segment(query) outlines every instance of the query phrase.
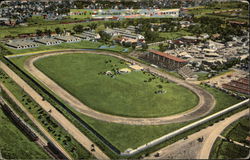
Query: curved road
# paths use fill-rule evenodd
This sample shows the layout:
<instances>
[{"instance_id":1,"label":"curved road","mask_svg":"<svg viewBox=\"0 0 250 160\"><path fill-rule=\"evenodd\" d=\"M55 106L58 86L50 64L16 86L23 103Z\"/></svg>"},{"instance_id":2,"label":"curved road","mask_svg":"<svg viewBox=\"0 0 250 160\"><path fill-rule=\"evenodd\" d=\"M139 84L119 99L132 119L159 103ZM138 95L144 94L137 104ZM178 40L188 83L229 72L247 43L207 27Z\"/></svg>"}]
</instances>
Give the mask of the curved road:
<instances>
[{"instance_id":1,"label":"curved road","mask_svg":"<svg viewBox=\"0 0 250 160\"><path fill-rule=\"evenodd\" d=\"M67 103L81 113L96 119L109 122L126 124L137 125L156 125L172 123L183 122L196 119L206 115L211 111L215 104L215 99L211 94L197 86L196 86L185 81L174 77L166 73L162 72L157 69L150 66L139 63L138 62L126 57L109 52L105 51L83 50L76 50L71 50L55 51L48 52L35 56L33 56L26 61L23 67L32 74L46 86L61 98ZM34 62L39 59L60 54L68 54L71 53L87 53L100 54L112 56L122 59L129 62L138 64L149 71L165 78L191 90L199 97L199 103L192 109L182 113L174 115L164 117L150 118L137 118L125 117L113 115L102 113L92 109L84 104L73 96L44 74L38 69L34 66Z\"/></svg>"},{"instance_id":2,"label":"curved road","mask_svg":"<svg viewBox=\"0 0 250 160\"><path fill-rule=\"evenodd\" d=\"M198 158L201 159L208 159L210 154L212 150L213 145L215 142L217 138L228 126L242 117L246 116L250 116L250 114L249 109L245 109L247 110L244 110L235 114L230 117L226 118L225 120L220 123L220 125L215 125L212 132L211 131L208 137L204 142L204 144L201 150L200 154Z\"/></svg>"}]
</instances>

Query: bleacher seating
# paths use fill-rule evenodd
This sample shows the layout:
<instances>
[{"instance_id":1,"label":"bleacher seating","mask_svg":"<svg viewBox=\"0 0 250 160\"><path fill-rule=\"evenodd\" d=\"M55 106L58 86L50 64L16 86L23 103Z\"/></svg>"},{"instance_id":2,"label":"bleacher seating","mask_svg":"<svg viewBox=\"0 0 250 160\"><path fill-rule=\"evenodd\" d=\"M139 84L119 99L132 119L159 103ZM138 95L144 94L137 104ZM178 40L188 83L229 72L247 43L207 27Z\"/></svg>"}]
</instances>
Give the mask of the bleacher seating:
<instances>
[{"instance_id":1,"label":"bleacher seating","mask_svg":"<svg viewBox=\"0 0 250 160\"><path fill-rule=\"evenodd\" d=\"M194 78L194 72L187 66L185 66L181 68L178 70L178 72L182 77L186 79L190 78Z\"/></svg>"}]
</instances>

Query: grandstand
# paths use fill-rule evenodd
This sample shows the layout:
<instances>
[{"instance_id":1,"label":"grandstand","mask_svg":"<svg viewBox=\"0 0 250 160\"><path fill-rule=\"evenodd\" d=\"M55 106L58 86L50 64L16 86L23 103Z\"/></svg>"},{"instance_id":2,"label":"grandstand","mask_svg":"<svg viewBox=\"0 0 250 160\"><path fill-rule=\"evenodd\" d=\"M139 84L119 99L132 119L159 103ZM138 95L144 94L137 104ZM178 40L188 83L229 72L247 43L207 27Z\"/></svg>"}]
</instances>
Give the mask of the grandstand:
<instances>
[{"instance_id":1,"label":"grandstand","mask_svg":"<svg viewBox=\"0 0 250 160\"><path fill-rule=\"evenodd\" d=\"M191 68L186 65L184 66L178 70L178 73L185 79L192 79L196 80L197 78L197 77L194 73Z\"/></svg>"},{"instance_id":2,"label":"grandstand","mask_svg":"<svg viewBox=\"0 0 250 160\"><path fill-rule=\"evenodd\" d=\"M149 50L145 55L145 58L151 62L161 67L165 68L169 70L177 70L181 68L182 67L187 64L187 61L171 55L166 53L161 52L153 50Z\"/></svg>"},{"instance_id":3,"label":"grandstand","mask_svg":"<svg viewBox=\"0 0 250 160\"><path fill-rule=\"evenodd\" d=\"M250 91L249 84L250 76L246 76L248 77L241 78L237 80L233 80L226 84L222 84L222 87L225 89L235 91L241 93L250 95Z\"/></svg>"}]
</instances>

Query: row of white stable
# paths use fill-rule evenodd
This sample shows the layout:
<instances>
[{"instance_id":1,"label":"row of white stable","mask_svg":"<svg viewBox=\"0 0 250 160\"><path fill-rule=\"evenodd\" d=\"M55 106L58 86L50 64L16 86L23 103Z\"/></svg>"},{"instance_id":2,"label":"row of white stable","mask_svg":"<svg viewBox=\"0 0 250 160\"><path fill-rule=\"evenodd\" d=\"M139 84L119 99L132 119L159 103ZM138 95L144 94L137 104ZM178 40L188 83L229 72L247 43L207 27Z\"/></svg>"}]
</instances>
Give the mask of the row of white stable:
<instances>
[{"instance_id":1,"label":"row of white stable","mask_svg":"<svg viewBox=\"0 0 250 160\"><path fill-rule=\"evenodd\" d=\"M100 39L100 35L89 31L86 31L81 34L73 35L75 36L71 35L60 36L50 37L36 38L32 40L30 39L19 39L11 40L4 44L12 48L19 49L35 48L40 46L41 45L51 46L52 45L58 45L64 42L65 43L71 43L80 42L81 40L85 40L94 41Z\"/></svg>"}]
</instances>

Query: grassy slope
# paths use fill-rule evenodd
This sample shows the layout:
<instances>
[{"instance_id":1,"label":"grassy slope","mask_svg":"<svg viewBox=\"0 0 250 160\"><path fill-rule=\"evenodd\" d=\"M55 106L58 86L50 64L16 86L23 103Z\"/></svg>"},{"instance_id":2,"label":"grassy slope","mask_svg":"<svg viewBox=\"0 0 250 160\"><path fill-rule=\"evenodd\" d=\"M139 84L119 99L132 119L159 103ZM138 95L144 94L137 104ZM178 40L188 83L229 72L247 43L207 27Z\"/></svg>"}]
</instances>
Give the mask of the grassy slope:
<instances>
[{"instance_id":1,"label":"grassy slope","mask_svg":"<svg viewBox=\"0 0 250 160\"><path fill-rule=\"evenodd\" d=\"M106 138L114 145L120 149L122 151L126 150L128 148L135 148L146 143L151 141L154 139L164 135L190 123L192 122L183 123L171 124L156 126L138 126L124 125L112 123L109 123L93 119L93 118L88 117L81 114L76 111L73 111L76 113L89 124L94 128L102 135ZM213 88L204 87L204 89L208 90L211 94L213 94L215 98L217 101L217 103L211 114L223 109L224 109L234 104L239 102L239 100ZM23 68L23 63L27 57L22 57L18 58L15 58L11 60L16 63L19 67Z\"/></svg>"},{"instance_id":2,"label":"grassy slope","mask_svg":"<svg viewBox=\"0 0 250 160\"><path fill-rule=\"evenodd\" d=\"M169 115L185 111L195 106L198 102L198 97L190 91L173 83L160 82L159 78L150 82L143 82L148 79L153 76L149 74L144 74L141 72L133 72L126 74L119 75L114 78L104 75L98 75L99 72L105 72L113 69L114 68L125 68L129 66L121 64L119 59L109 56L89 54L76 54L72 55L63 55L44 58L34 63L36 66L63 87L70 92L76 97L87 105L96 110L107 113L125 116L142 117L152 117ZM155 94L154 92L158 90L157 85L162 85L167 92L166 94ZM112 60L112 63L105 64L105 60ZM112 67L112 65L117 65L116 67Z\"/></svg>"},{"instance_id":3,"label":"grassy slope","mask_svg":"<svg viewBox=\"0 0 250 160\"><path fill-rule=\"evenodd\" d=\"M38 145L31 141L17 128L3 112L0 108L0 151L4 159L50 159L50 155L49 157Z\"/></svg>"},{"instance_id":4,"label":"grassy slope","mask_svg":"<svg viewBox=\"0 0 250 160\"><path fill-rule=\"evenodd\" d=\"M213 147L210 157L210 158L217 159L224 159L241 158L246 157L248 154L248 149L244 147L221 140L223 139L218 138L214 144ZM250 130L249 121L249 117L244 117L236 121L226 128L221 135L238 142L247 144L247 142L245 140L248 135L249 137L249 128Z\"/></svg>"},{"instance_id":5,"label":"grassy slope","mask_svg":"<svg viewBox=\"0 0 250 160\"><path fill-rule=\"evenodd\" d=\"M210 155L210 158L213 159L232 159L243 158L247 156L249 152L247 148L231 143L218 138L215 143L213 148L212 155Z\"/></svg>"},{"instance_id":6,"label":"grassy slope","mask_svg":"<svg viewBox=\"0 0 250 160\"><path fill-rule=\"evenodd\" d=\"M231 139L238 142L247 144L246 137L249 136L250 124L249 117L244 117L230 125L223 133L222 135Z\"/></svg>"},{"instance_id":7,"label":"grassy slope","mask_svg":"<svg viewBox=\"0 0 250 160\"><path fill-rule=\"evenodd\" d=\"M0 82L2 82L13 94L29 111L43 126L65 149L73 158L78 159L82 159L93 158L93 156L81 145L69 134L51 117L25 92L11 79L3 72L0 70L5 75L2 77L0 77ZM73 152L72 148L74 147L76 148Z\"/></svg>"}]
</instances>

